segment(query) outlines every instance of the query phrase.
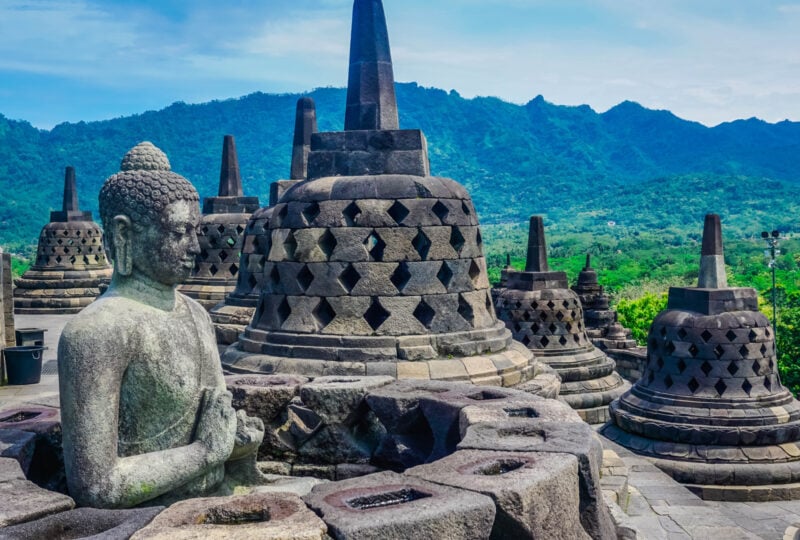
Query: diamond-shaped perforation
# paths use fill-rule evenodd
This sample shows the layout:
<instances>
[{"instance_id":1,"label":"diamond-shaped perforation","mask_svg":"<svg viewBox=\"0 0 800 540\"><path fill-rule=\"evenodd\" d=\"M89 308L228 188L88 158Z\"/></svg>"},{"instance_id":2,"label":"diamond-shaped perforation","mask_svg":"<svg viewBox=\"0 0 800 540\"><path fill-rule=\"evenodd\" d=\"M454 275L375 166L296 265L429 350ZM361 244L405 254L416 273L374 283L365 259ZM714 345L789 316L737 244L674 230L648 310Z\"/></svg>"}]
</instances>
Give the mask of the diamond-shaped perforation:
<instances>
[{"instance_id":1,"label":"diamond-shaped perforation","mask_svg":"<svg viewBox=\"0 0 800 540\"><path fill-rule=\"evenodd\" d=\"M703 341L707 343L713 336L712 335L708 330L704 330L701 334L701 336L700 336L703 340Z\"/></svg>"},{"instance_id":2,"label":"diamond-shaped perforation","mask_svg":"<svg viewBox=\"0 0 800 540\"><path fill-rule=\"evenodd\" d=\"M229 271L232 276L236 276L238 274L239 270L239 269L238 265L234 263L229 267Z\"/></svg>"},{"instance_id":3,"label":"diamond-shaped perforation","mask_svg":"<svg viewBox=\"0 0 800 540\"><path fill-rule=\"evenodd\" d=\"M564 317L565 316L563 312L559 311L557 311L555 316L557 320L562 321L563 321Z\"/></svg>"},{"instance_id":4,"label":"diamond-shaped perforation","mask_svg":"<svg viewBox=\"0 0 800 540\"><path fill-rule=\"evenodd\" d=\"M386 245L382 238L374 230L367 238L365 242L367 250L373 262L382 262Z\"/></svg>"},{"instance_id":5,"label":"diamond-shaped perforation","mask_svg":"<svg viewBox=\"0 0 800 540\"><path fill-rule=\"evenodd\" d=\"M727 386L725 382L721 379L715 384L715 388L717 392L721 397L727 389Z\"/></svg>"},{"instance_id":6,"label":"diamond-shaped perforation","mask_svg":"<svg viewBox=\"0 0 800 540\"><path fill-rule=\"evenodd\" d=\"M728 341L733 342L737 339L737 335L736 334L733 330L729 330L725 335L728 340Z\"/></svg>"},{"instance_id":7,"label":"diamond-shaped perforation","mask_svg":"<svg viewBox=\"0 0 800 540\"><path fill-rule=\"evenodd\" d=\"M762 368L761 363L757 360L755 360L752 365L752 369L753 371L756 375L760 375L761 373Z\"/></svg>"},{"instance_id":8,"label":"diamond-shaped perforation","mask_svg":"<svg viewBox=\"0 0 800 540\"><path fill-rule=\"evenodd\" d=\"M684 340L688 334L687 333L685 329L681 328L680 328L677 333L677 337L678 335L679 339Z\"/></svg>"},{"instance_id":9,"label":"diamond-shaped perforation","mask_svg":"<svg viewBox=\"0 0 800 540\"><path fill-rule=\"evenodd\" d=\"M305 220L306 224L310 226L316 219L320 213L320 207L317 202L313 202L307 205L306 205L302 212L302 214Z\"/></svg>"},{"instance_id":10,"label":"diamond-shaped perforation","mask_svg":"<svg viewBox=\"0 0 800 540\"><path fill-rule=\"evenodd\" d=\"M306 291L314 280L314 275L306 264L297 275L297 282L304 292Z\"/></svg>"},{"instance_id":11,"label":"diamond-shaped perforation","mask_svg":"<svg viewBox=\"0 0 800 540\"><path fill-rule=\"evenodd\" d=\"M680 359L677 364L677 366L679 373L683 373L686 370L687 366L684 360L682 359Z\"/></svg>"},{"instance_id":12,"label":"diamond-shaped perforation","mask_svg":"<svg viewBox=\"0 0 800 540\"><path fill-rule=\"evenodd\" d=\"M291 308L286 298L284 298L280 304L277 310L277 314L279 318L279 321L281 326L284 324L291 314Z\"/></svg>"},{"instance_id":13,"label":"diamond-shaped perforation","mask_svg":"<svg viewBox=\"0 0 800 540\"><path fill-rule=\"evenodd\" d=\"M295 255L297 247L297 243L292 232L290 232L287 237L283 244L286 255L288 261L292 261L295 259Z\"/></svg>"},{"instance_id":14,"label":"diamond-shaped perforation","mask_svg":"<svg viewBox=\"0 0 800 540\"><path fill-rule=\"evenodd\" d=\"M222 262L226 262L225 261L228 257L228 255L226 251L225 250L221 250L219 254L219 257Z\"/></svg>"},{"instance_id":15,"label":"diamond-shaped perforation","mask_svg":"<svg viewBox=\"0 0 800 540\"><path fill-rule=\"evenodd\" d=\"M718 359L722 357L725 351L723 347L721 345L717 345L714 349L714 353L715 355Z\"/></svg>"},{"instance_id":16,"label":"diamond-shaped perforation","mask_svg":"<svg viewBox=\"0 0 800 540\"><path fill-rule=\"evenodd\" d=\"M474 285L477 281L481 274L481 270L480 267L475 260L472 260L469 269L468 273L470 278Z\"/></svg>"},{"instance_id":17,"label":"diamond-shaped perforation","mask_svg":"<svg viewBox=\"0 0 800 540\"><path fill-rule=\"evenodd\" d=\"M664 384L667 389L671 388L674 384L672 377L668 374L665 378L664 380Z\"/></svg>"},{"instance_id":18,"label":"diamond-shaped perforation","mask_svg":"<svg viewBox=\"0 0 800 540\"><path fill-rule=\"evenodd\" d=\"M317 323L320 330L322 330L330 324L336 316L336 312L325 298L322 298L312 312L312 314Z\"/></svg>"},{"instance_id":19,"label":"diamond-shaped perforation","mask_svg":"<svg viewBox=\"0 0 800 540\"><path fill-rule=\"evenodd\" d=\"M233 248L236 244L236 239L233 237L228 237L225 241L226 244L231 248Z\"/></svg>"},{"instance_id":20,"label":"diamond-shaped perforation","mask_svg":"<svg viewBox=\"0 0 800 540\"><path fill-rule=\"evenodd\" d=\"M437 201L432 208L432 211L439 219L443 224L449 213L449 208L440 201Z\"/></svg>"},{"instance_id":21,"label":"diamond-shaped perforation","mask_svg":"<svg viewBox=\"0 0 800 540\"><path fill-rule=\"evenodd\" d=\"M550 342L550 341L546 336L542 336L540 341L542 346L546 348Z\"/></svg>"},{"instance_id":22,"label":"diamond-shaped perforation","mask_svg":"<svg viewBox=\"0 0 800 540\"><path fill-rule=\"evenodd\" d=\"M648 385L653 383L655 379L655 375L653 371L650 371L647 376Z\"/></svg>"},{"instance_id":23,"label":"diamond-shaped perforation","mask_svg":"<svg viewBox=\"0 0 800 540\"><path fill-rule=\"evenodd\" d=\"M350 227L355 226L359 215L362 213L359 207L356 202L352 202L343 210L342 214L345 220L346 225Z\"/></svg>"},{"instance_id":24,"label":"diamond-shaped perforation","mask_svg":"<svg viewBox=\"0 0 800 540\"><path fill-rule=\"evenodd\" d=\"M413 313L413 315L421 324L429 329L435 315L435 310L428 305L423 299L418 305Z\"/></svg>"},{"instance_id":25,"label":"diamond-shaped perforation","mask_svg":"<svg viewBox=\"0 0 800 540\"><path fill-rule=\"evenodd\" d=\"M656 364L659 370L661 370L663 369L665 364L663 358L659 357L657 357L656 362Z\"/></svg>"},{"instance_id":26,"label":"diamond-shaped perforation","mask_svg":"<svg viewBox=\"0 0 800 540\"><path fill-rule=\"evenodd\" d=\"M565 336L562 335L559 339L559 343L563 346L565 346L567 343L568 342Z\"/></svg>"},{"instance_id":27,"label":"diamond-shaped perforation","mask_svg":"<svg viewBox=\"0 0 800 540\"><path fill-rule=\"evenodd\" d=\"M764 383L763 383L768 392L772 390L772 381L770 377L769 376L765 376L764 379Z\"/></svg>"},{"instance_id":28,"label":"diamond-shaped perforation","mask_svg":"<svg viewBox=\"0 0 800 540\"><path fill-rule=\"evenodd\" d=\"M478 247L482 247L483 245L482 235L480 230L479 228L476 232L476 243Z\"/></svg>"},{"instance_id":29,"label":"diamond-shaped perforation","mask_svg":"<svg viewBox=\"0 0 800 540\"><path fill-rule=\"evenodd\" d=\"M374 331L377 331L384 322L390 317L390 313L383 307L377 297L373 297L372 301L370 306L363 316L365 320Z\"/></svg>"},{"instance_id":30,"label":"diamond-shaped perforation","mask_svg":"<svg viewBox=\"0 0 800 540\"><path fill-rule=\"evenodd\" d=\"M688 350L688 351L693 358L698 356L697 355L700 353L699 349L695 344L691 344Z\"/></svg>"},{"instance_id":31,"label":"diamond-shaped perforation","mask_svg":"<svg viewBox=\"0 0 800 540\"><path fill-rule=\"evenodd\" d=\"M462 201L462 212L467 216L471 215L471 211L469 207L466 203L467 202Z\"/></svg>"},{"instance_id":32,"label":"diamond-shaped perforation","mask_svg":"<svg viewBox=\"0 0 800 540\"><path fill-rule=\"evenodd\" d=\"M336 248L338 244L337 240L330 230L326 230L326 231L321 237L318 243L320 249L326 256L326 257L330 258Z\"/></svg>"},{"instance_id":33,"label":"diamond-shaped perforation","mask_svg":"<svg viewBox=\"0 0 800 540\"><path fill-rule=\"evenodd\" d=\"M397 201L389 208L388 213L393 220L399 225L407 218L410 212L403 204Z\"/></svg>"},{"instance_id":34,"label":"diamond-shaped perforation","mask_svg":"<svg viewBox=\"0 0 800 540\"><path fill-rule=\"evenodd\" d=\"M727 370L732 376L736 374L738 372L739 368L736 362L730 362L730 363L727 368Z\"/></svg>"},{"instance_id":35,"label":"diamond-shaped perforation","mask_svg":"<svg viewBox=\"0 0 800 540\"><path fill-rule=\"evenodd\" d=\"M748 335L749 341L751 342L755 342L757 339L759 337L757 332L753 329L751 329Z\"/></svg>"},{"instance_id":36,"label":"diamond-shaped perforation","mask_svg":"<svg viewBox=\"0 0 800 540\"><path fill-rule=\"evenodd\" d=\"M534 334L538 334L540 330L541 326L537 323L533 323L531 326L531 330Z\"/></svg>"},{"instance_id":37,"label":"diamond-shaped perforation","mask_svg":"<svg viewBox=\"0 0 800 540\"><path fill-rule=\"evenodd\" d=\"M411 274L408 268L408 264L405 262L401 262L398 266L395 271L392 275L390 279L393 284L398 290L399 292L403 292L404 289L407 285L411 278Z\"/></svg>"},{"instance_id":38,"label":"diamond-shaped perforation","mask_svg":"<svg viewBox=\"0 0 800 540\"><path fill-rule=\"evenodd\" d=\"M742 345L739 350L739 354L744 358L747 358L749 355L749 350L746 345Z\"/></svg>"},{"instance_id":39,"label":"diamond-shaped perforation","mask_svg":"<svg viewBox=\"0 0 800 540\"><path fill-rule=\"evenodd\" d=\"M277 286L280 282L280 274L278 269L277 266L273 266L273 267L270 273L270 280L273 285L273 286Z\"/></svg>"},{"instance_id":40,"label":"diamond-shaped perforation","mask_svg":"<svg viewBox=\"0 0 800 540\"><path fill-rule=\"evenodd\" d=\"M360 280L361 276L351 263L340 275L338 279L342 285L347 291L349 294L353 290Z\"/></svg>"},{"instance_id":41,"label":"diamond-shaped perforation","mask_svg":"<svg viewBox=\"0 0 800 540\"><path fill-rule=\"evenodd\" d=\"M472 325L474 322L474 312L472 307L470 303L465 299L463 295L459 295L459 299L458 312L461 317L466 321Z\"/></svg>"},{"instance_id":42,"label":"diamond-shaped perforation","mask_svg":"<svg viewBox=\"0 0 800 540\"><path fill-rule=\"evenodd\" d=\"M460 254L465 245L465 240L461 232L458 227L452 227L450 239L450 243L454 250L459 254Z\"/></svg>"},{"instance_id":43,"label":"diamond-shaped perforation","mask_svg":"<svg viewBox=\"0 0 800 540\"><path fill-rule=\"evenodd\" d=\"M696 391L697 391L700 386L699 382L693 377L689 382L688 385L687 385L693 395Z\"/></svg>"},{"instance_id":44,"label":"diamond-shaped perforation","mask_svg":"<svg viewBox=\"0 0 800 540\"><path fill-rule=\"evenodd\" d=\"M522 318L526 321L530 321L532 317L530 312L529 311L525 311L522 316Z\"/></svg>"},{"instance_id":45,"label":"diamond-shaped perforation","mask_svg":"<svg viewBox=\"0 0 800 540\"><path fill-rule=\"evenodd\" d=\"M209 273L213 276L214 276L219 272L219 268L214 264L211 264L209 267Z\"/></svg>"},{"instance_id":46,"label":"diamond-shaped perforation","mask_svg":"<svg viewBox=\"0 0 800 540\"><path fill-rule=\"evenodd\" d=\"M713 371L713 367L708 361L704 361L700 368L707 377Z\"/></svg>"},{"instance_id":47,"label":"diamond-shaped perforation","mask_svg":"<svg viewBox=\"0 0 800 540\"><path fill-rule=\"evenodd\" d=\"M446 289L449 287L453 277L453 273L448 263L447 262L443 262L438 273L437 272L437 277Z\"/></svg>"},{"instance_id":48,"label":"diamond-shaped perforation","mask_svg":"<svg viewBox=\"0 0 800 540\"><path fill-rule=\"evenodd\" d=\"M431 246L431 241L424 232L420 229L415 237L412 241L412 245L419 255L422 260L426 260Z\"/></svg>"},{"instance_id":49,"label":"diamond-shaped perforation","mask_svg":"<svg viewBox=\"0 0 800 540\"><path fill-rule=\"evenodd\" d=\"M742 384L742 390L749 396L751 392L753 387L751 383L746 378Z\"/></svg>"},{"instance_id":50,"label":"diamond-shaped perforation","mask_svg":"<svg viewBox=\"0 0 800 540\"><path fill-rule=\"evenodd\" d=\"M675 345L672 341L668 341L665 347L666 352L671 355L672 354L673 354L676 349Z\"/></svg>"}]
</instances>

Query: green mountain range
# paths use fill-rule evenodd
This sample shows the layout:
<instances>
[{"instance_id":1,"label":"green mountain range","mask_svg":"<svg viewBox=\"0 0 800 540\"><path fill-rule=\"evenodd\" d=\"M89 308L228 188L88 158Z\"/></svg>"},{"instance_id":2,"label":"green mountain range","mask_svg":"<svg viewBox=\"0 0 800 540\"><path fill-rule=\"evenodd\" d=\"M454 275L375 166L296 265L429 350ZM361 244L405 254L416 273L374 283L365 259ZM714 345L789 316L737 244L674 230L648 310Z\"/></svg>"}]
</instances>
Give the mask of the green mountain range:
<instances>
[{"instance_id":1,"label":"green mountain range","mask_svg":"<svg viewBox=\"0 0 800 540\"><path fill-rule=\"evenodd\" d=\"M542 213L564 247L566 236L615 237L653 233L670 245L699 237L704 212L722 213L726 233L746 237L772 226L786 232L800 231L800 122L770 124L756 119L734 121L711 128L678 118L668 111L651 110L627 101L600 115L587 106L569 107L550 104L540 96L521 106L490 98L463 99L459 94L407 84L397 85L401 127L422 129L428 138L432 170L436 175L454 177L470 190L482 220L498 236L505 230L524 232L528 215ZM246 194L259 196L265 204L271 182L288 176L296 96L257 93L240 98L195 105L176 103L162 110L107 121L59 125L49 131L0 116L0 245L28 253L51 209L61 206L64 166L76 166L82 208L97 212L97 194L105 178L117 171L123 154L137 143L148 139L168 153L173 169L193 181L203 197L216 194L222 139L225 134L235 135ZM316 100L320 131L342 129L345 99L344 89L324 88L309 93ZM586 242L575 241L574 250L585 249Z\"/></svg>"}]
</instances>

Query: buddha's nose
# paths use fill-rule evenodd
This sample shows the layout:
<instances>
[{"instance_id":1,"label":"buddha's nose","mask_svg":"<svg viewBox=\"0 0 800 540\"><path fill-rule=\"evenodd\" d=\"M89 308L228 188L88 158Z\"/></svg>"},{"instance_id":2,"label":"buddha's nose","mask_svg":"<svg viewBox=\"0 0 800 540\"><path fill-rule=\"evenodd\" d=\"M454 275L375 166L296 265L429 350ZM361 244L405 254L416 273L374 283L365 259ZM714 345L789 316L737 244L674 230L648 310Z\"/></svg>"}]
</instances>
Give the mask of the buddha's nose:
<instances>
[{"instance_id":1,"label":"buddha's nose","mask_svg":"<svg viewBox=\"0 0 800 540\"><path fill-rule=\"evenodd\" d=\"M193 233L190 237L190 242L188 250L189 254L195 256L200 253L200 247L197 235Z\"/></svg>"}]
</instances>

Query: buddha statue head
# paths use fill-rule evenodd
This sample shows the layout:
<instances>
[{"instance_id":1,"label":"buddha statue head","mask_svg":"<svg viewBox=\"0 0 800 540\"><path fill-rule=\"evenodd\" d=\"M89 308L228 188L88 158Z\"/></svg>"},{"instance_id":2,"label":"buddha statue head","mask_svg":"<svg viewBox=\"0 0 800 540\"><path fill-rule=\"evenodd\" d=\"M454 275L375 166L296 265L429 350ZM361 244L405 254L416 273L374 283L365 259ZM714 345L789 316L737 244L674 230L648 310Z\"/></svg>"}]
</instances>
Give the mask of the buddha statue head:
<instances>
[{"instance_id":1,"label":"buddha statue head","mask_svg":"<svg viewBox=\"0 0 800 540\"><path fill-rule=\"evenodd\" d=\"M132 149L123 159L120 172L110 177L100 191L100 212L105 232L106 250L115 267L114 279L118 281L133 276L172 288L184 281L191 273L199 249L196 232L200 217L198 192L186 179L171 171L167 156L150 142L143 142Z\"/></svg>"}]
</instances>

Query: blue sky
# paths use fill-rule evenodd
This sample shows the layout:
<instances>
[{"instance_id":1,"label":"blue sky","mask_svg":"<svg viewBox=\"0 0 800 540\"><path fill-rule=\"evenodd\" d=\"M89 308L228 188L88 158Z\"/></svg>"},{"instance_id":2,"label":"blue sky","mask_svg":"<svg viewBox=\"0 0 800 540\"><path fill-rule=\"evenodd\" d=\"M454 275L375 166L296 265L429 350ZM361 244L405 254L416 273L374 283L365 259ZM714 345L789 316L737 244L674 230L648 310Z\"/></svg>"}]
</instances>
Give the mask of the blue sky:
<instances>
[{"instance_id":1,"label":"blue sky","mask_svg":"<svg viewBox=\"0 0 800 540\"><path fill-rule=\"evenodd\" d=\"M787 119L800 121L800 0L385 0L397 81L412 81L461 93L465 97L492 95L521 104L540 94L556 104L588 104L600 112L628 99L710 125L739 118L758 117L772 122ZM0 114L47 128L64 121L97 120L162 108L175 101L198 102L236 97L253 92L300 92L323 86L343 86L346 82L351 0L142 0L0 0Z\"/></svg>"}]
</instances>

